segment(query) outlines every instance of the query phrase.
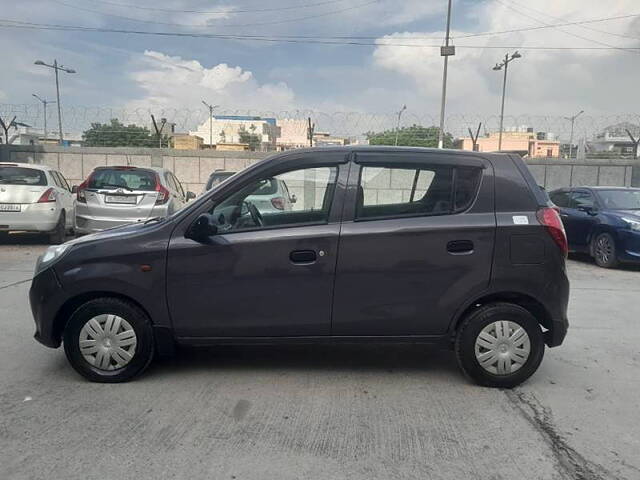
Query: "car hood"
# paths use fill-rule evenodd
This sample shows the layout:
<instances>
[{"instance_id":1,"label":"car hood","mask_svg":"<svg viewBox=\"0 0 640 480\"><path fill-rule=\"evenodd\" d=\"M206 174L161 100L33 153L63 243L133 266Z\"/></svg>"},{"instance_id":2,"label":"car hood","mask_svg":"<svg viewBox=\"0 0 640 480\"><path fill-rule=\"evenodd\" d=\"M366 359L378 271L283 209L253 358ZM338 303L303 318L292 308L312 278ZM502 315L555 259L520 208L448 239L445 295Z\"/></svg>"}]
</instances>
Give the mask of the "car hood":
<instances>
[{"instance_id":1,"label":"car hood","mask_svg":"<svg viewBox=\"0 0 640 480\"><path fill-rule=\"evenodd\" d=\"M98 232L76 238L65 243L71 245L75 245L100 240L104 240L112 238L124 236L142 231L158 224L159 222L148 223L140 222L141 223L136 223L125 225L115 227Z\"/></svg>"}]
</instances>

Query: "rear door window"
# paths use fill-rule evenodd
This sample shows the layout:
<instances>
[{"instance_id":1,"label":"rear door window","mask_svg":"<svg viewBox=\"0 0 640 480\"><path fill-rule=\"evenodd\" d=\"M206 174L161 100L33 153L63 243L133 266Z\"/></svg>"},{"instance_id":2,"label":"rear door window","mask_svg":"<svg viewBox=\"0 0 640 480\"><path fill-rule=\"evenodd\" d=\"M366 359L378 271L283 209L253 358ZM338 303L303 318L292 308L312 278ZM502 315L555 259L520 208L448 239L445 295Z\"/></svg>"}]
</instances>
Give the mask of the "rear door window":
<instances>
[{"instance_id":1,"label":"rear door window","mask_svg":"<svg viewBox=\"0 0 640 480\"><path fill-rule=\"evenodd\" d=\"M12 166L0 166L0 184L5 185L17 185L40 186L47 186L47 179L44 171L24 167Z\"/></svg>"},{"instance_id":2,"label":"rear door window","mask_svg":"<svg viewBox=\"0 0 640 480\"><path fill-rule=\"evenodd\" d=\"M549 196L552 202L557 206L563 208L571 208L571 192L565 191L561 191L559 192L552 192Z\"/></svg>"},{"instance_id":3,"label":"rear door window","mask_svg":"<svg viewBox=\"0 0 640 480\"><path fill-rule=\"evenodd\" d=\"M113 189L122 188L127 190L146 191L155 191L157 184L156 172L150 170L136 169L99 169L94 171L89 182L88 188L93 189Z\"/></svg>"},{"instance_id":4,"label":"rear door window","mask_svg":"<svg viewBox=\"0 0 640 480\"><path fill-rule=\"evenodd\" d=\"M363 165L361 171L356 210L356 219L368 219L451 214L460 212L470 207L477 194L482 172L481 168L444 166L422 166L416 167L376 164L375 166Z\"/></svg>"}]
</instances>

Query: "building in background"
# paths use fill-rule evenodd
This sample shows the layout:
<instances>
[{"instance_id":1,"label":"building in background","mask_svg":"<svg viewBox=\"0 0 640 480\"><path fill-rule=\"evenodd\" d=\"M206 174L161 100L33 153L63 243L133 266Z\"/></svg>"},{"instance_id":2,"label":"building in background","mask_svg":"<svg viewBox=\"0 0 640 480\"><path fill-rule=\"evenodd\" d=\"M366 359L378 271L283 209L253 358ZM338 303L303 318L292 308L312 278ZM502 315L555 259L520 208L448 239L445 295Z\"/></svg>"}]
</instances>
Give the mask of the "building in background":
<instances>
[{"instance_id":1,"label":"building in background","mask_svg":"<svg viewBox=\"0 0 640 480\"><path fill-rule=\"evenodd\" d=\"M278 119L277 124L279 131L279 135L276 141L277 150L286 150L309 147L310 146L308 130L308 120L296 119Z\"/></svg>"},{"instance_id":2,"label":"building in background","mask_svg":"<svg viewBox=\"0 0 640 480\"><path fill-rule=\"evenodd\" d=\"M545 132L534 132L532 128L523 127L512 131L504 131L502 135L502 151L515 152L523 156L536 157L560 157L560 142L556 140L554 134ZM475 151L484 152L494 152L498 151L499 139L499 132L491 132L477 139ZM473 140L469 137L457 138L456 147L465 150L474 150Z\"/></svg>"},{"instance_id":3,"label":"building in background","mask_svg":"<svg viewBox=\"0 0 640 480\"><path fill-rule=\"evenodd\" d=\"M633 155L635 147L629 133L637 140L640 135L640 126L627 122L623 122L606 127L602 132L595 135L594 139L588 143L588 150L594 153L608 153L620 155Z\"/></svg>"},{"instance_id":4,"label":"building in background","mask_svg":"<svg viewBox=\"0 0 640 480\"><path fill-rule=\"evenodd\" d=\"M203 145L207 148L213 148L220 143L225 144L244 144L243 139L246 134L255 135L258 137L259 150L267 151L276 149L276 140L279 135L279 131L276 122L276 118L265 118L257 116L247 116L222 115L209 118L194 131L188 133L203 138Z\"/></svg>"},{"instance_id":5,"label":"building in background","mask_svg":"<svg viewBox=\"0 0 640 480\"><path fill-rule=\"evenodd\" d=\"M203 144L203 140L200 136L187 134L188 133L174 133L171 137L171 142L172 148L179 150L196 150L201 149Z\"/></svg>"}]
</instances>

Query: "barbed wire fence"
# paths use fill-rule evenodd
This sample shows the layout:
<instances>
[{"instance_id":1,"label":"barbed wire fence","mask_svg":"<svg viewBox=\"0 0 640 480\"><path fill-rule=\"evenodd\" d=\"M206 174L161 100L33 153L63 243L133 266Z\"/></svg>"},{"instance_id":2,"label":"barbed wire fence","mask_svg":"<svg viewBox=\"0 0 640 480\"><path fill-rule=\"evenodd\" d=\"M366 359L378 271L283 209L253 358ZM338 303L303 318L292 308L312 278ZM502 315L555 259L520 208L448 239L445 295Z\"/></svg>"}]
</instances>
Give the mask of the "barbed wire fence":
<instances>
[{"instance_id":1,"label":"barbed wire fence","mask_svg":"<svg viewBox=\"0 0 640 480\"><path fill-rule=\"evenodd\" d=\"M399 145L437 139L438 112L422 114L407 111L398 119L398 113L342 112L326 112L314 110L259 111L255 110L215 110L214 115L217 130L208 127L209 110L204 108L140 108L73 106L62 106L63 136L72 141L82 142L83 136L94 124L101 124L100 133L92 138L92 146L118 146L119 142L127 142L131 145L170 147L170 135L196 133L206 146L238 140L238 129L242 130L255 124L257 131L251 130L248 134L264 134L259 128L262 124L275 126L269 142L260 142L256 149L277 149L279 145L302 146L308 144L308 122L311 118L315 138L321 143L323 135L328 143L342 139L349 143L367 143L372 134L393 134L399 129L402 134L397 136ZM523 114L504 116L504 132L532 132L537 138L567 144L572 136L574 146L581 142L590 142L605 138L612 143L624 143L640 137L640 114L580 115L573 124L568 117ZM16 143L12 139L19 132L44 135L45 118L42 106L38 104L0 104L0 117L7 123L15 117L15 126L9 133L9 143ZM466 114L452 114L447 116L445 131L451 139L468 138L480 128L480 138L498 133L501 119L498 115ZM57 110L49 107L46 114L47 138L53 141L58 137ZM151 115L159 122L160 118L166 126L158 143ZM242 120L243 126L239 128L238 119ZM0 133L5 144L4 132ZM627 149L624 153L634 154Z\"/></svg>"}]
</instances>

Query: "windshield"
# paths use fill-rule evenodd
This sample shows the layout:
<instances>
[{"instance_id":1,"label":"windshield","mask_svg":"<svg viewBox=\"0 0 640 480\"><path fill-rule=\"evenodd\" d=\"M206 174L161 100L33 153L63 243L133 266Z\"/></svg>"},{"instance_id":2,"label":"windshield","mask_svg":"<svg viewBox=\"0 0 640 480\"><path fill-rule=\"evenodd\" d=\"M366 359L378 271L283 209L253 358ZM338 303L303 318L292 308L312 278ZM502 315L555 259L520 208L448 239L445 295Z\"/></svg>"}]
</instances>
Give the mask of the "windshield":
<instances>
[{"instance_id":1,"label":"windshield","mask_svg":"<svg viewBox=\"0 0 640 480\"><path fill-rule=\"evenodd\" d=\"M88 188L95 189L108 188L106 189L121 188L128 190L147 191L153 191L156 189L157 177L155 172L149 170L135 169L100 169L94 171L89 180Z\"/></svg>"},{"instance_id":2,"label":"windshield","mask_svg":"<svg viewBox=\"0 0 640 480\"><path fill-rule=\"evenodd\" d=\"M640 190L630 190L599 190L598 193L605 208L609 209L624 210L640 210Z\"/></svg>"},{"instance_id":3,"label":"windshield","mask_svg":"<svg viewBox=\"0 0 640 480\"><path fill-rule=\"evenodd\" d=\"M9 185L19 185L42 186L47 186L47 181L46 176L43 171L30 168L7 166L2 166L0 169L0 184Z\"/></svg>"}]
</instances>

